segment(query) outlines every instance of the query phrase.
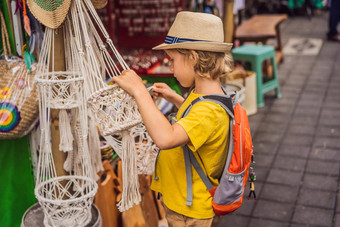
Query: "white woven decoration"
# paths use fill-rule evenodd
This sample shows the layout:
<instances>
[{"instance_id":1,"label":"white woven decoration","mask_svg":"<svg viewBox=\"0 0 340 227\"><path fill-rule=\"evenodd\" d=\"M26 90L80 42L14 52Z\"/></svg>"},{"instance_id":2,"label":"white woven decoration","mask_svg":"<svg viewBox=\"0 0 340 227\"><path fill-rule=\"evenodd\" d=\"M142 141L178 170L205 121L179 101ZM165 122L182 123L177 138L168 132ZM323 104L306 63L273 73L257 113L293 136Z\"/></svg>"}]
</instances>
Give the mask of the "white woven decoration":
<instances>
[{"instance_id":1,"label":"white woven decoration","mask_svg":"<svg viewBox=\"0 0 340 227\"><path fill-rule=\"evenodd\" d=\"M53 41L54 37L52 29L46 28L42 50L39 57L39 68L34 80L38 83L39 97L39 114L41 130L40 151L37 168L37 176L35 190L35 194L44 212L44 222L45 226L85 226L91 219L91 208L94 196L98 187L92 176L93 173L87 144L88 126L84 87L84 79L79 70L79 64L72 51L68 52L69 56L66 56L69 61L66 67L71 71L61 72L54 72L54 59L50 59L54 54L54 48ZM62 142L60 146L64 151L68 151L68 157L63 167L69 171L69 175L65 176L57 176L51 148L50 119L52 109L60 109L61 125L60 131ZM68 136L74 137L75 143L63 137L63 132ZM66 109L71 109L72 127ZM53 62L50 68L49 62ZM46 71L51 68L51 72ZM72 42L68 45L72 46Z\"/></svg>"},{"instance_id":2,"label":"white woven decoration","mask_svg":"<svg viewBox=\"0 0 340 227\"><path fill-rule=\"evenodd\" d=\"M145 127L144 124L140 124L135 127L131 129L131 134L133 138L135 138L136 143L137 161L138 174L143 174L152 175L154 171L155 167L155 162L158 154L160 150L153 142L153 141L147 132Z\"/></svg>"},{"instance_id":3,"label":"white woven decoration","mask_svg":"<svg viewBox=\"0 0 340 227\"><path fill-rule=\"evenodd\" d=\"M71 42L76 46L79 69L85 77L85 94L88 99L88 103L89 107L93 113L95 121L103 135L111 135L116 132L122 132L123 137L122 142L123 151L120 155L122 160L123 172L123 190L122 199L119 203L120 212L126 210L134 205L139 203L141 199L139 192L139 184L136 165L136 152L134 142L128 132L129 128L141 123L142 119L138 111L137 106L133 98L123 90L115 86L107 86L104 79L106 75L110 77L120 75L122 70L128 69L127 65L114 46L97 13L90 0L74 0L71 5L69 17L72 24L72 30L70 26L68 33L72 34ZM100 31L105 40L105 45L99 35L96 28ZM113 54L112 57L106 47L107 46Z\"/></svg>"},{"instance_id":4,"label":"white woven decoration","mask_svg":"<svg viewBox=\"0 0 340 227\"><path fill-rule=\"evenodd\" d=\"M155 161L160 150L153 142L153 141L147 132L144 124L139 124L129 130L130 135L133 139L135 148L134 149L136 153L136 160L137 170L138 174L143 174L152 175L154 171L155 167ZM110 146L112 146L116 153L121 157L124 150L122 140L111 136L104 136L105 139ZM123 137L121 133L118 133L122 139Z\"/></svg>"},{"instance_id":5,"label":"white woven decoration","mask_svg":"<svg viewBox=\"0 0 340 227\"><path fill-rule=\"evenodd\" d=\"M136 104L135 100L122 89L115 85L104 88L92 94L88 100L89 106L93 112L99 126L101 130L101 134L105 136L129 129L134 126L141 123L141 117Z\"/></svg>"}]
</instances>

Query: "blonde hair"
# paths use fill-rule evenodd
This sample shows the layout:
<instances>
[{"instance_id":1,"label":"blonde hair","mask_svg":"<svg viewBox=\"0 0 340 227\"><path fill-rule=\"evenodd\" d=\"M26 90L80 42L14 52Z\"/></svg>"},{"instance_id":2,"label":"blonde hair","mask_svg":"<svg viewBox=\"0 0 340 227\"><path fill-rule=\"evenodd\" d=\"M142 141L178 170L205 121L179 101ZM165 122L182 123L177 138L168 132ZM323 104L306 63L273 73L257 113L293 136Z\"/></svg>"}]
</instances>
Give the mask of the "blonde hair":
<instances>
[{"instance_id":1,"label":"blonde hair","mask_svg":"<svg viewBox=\"0 0 340 227\"><path fill-rule=\"evenodd\" d=\"M233 63L231 56L225 53L221 52L211 52L207 51L193 50L197 53L198 59L196 64L194 67L195 73L196 73L201 77L205 78L214 79L225 77L232 71L232 67ZM184 55L188 58L192 55L191 51L187 49L176 49L177 52Z\"/></svg>"}]
</instances>

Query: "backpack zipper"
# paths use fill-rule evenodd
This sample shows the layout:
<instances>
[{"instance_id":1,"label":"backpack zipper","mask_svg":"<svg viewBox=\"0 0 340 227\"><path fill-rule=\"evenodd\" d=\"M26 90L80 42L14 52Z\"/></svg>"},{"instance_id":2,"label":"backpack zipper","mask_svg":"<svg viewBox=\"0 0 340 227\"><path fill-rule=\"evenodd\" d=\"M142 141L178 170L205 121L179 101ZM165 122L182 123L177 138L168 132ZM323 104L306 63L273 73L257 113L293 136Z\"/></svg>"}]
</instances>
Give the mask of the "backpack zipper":
<instances>
[{"instance_id":1,"label":"backpack zipper","mask_svg":"<svg viewBox=\"0 0 340 227\"><path fill-rule=\"evenodd\" d=\"M243 126L239 125L241 126L240 129L240 151L241 165L241 170L243 170L243 160L242 147L243 143L242 140L243 142L242 137L242 131L241 127Z\"/></svg>"}]
</instances>

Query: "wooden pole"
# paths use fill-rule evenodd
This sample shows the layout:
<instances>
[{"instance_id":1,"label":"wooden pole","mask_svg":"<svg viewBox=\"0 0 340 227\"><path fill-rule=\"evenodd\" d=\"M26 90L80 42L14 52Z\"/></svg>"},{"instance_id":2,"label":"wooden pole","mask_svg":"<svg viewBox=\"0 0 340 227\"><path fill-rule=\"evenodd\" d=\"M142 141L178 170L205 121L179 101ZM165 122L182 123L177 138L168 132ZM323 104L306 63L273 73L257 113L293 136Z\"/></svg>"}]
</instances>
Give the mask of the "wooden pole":
<instances>
[{"instance_id":1,"label":"wooden pole","mask_svg":"<svg viewBox=\"0 0 340 227\"><path fill-rule=\"evenodd\" d=\"M60 137L59 124L59 109L51 109L51 133L52 153L56 170L57 176L68 175L67 171L64 170L63 165L65 161L67 156L65 152L59 150ZM60 28L55 29L54 36L54 47L54 56L51 57L52 60L54 60L54 70L52 67L52 62L50 62L50 66L49 71L65 71L66 69L65 61L64 44L64 39L63 26L58 27ZM53 51L50 52L53 54Z\"/></svg>"},{"instance_id":2,"label":"wooden pole","mask_svg":"<svg viewBox=\"0 0 340 227\"><path fill-rule=\"evenodd\" d=\"M225 0L224 3L223 23L224 25L224 36L225 42L230 43L234 42L233 41L234 25L234 16L233 14L234 0Z\"/></svg>"}]
</instances>

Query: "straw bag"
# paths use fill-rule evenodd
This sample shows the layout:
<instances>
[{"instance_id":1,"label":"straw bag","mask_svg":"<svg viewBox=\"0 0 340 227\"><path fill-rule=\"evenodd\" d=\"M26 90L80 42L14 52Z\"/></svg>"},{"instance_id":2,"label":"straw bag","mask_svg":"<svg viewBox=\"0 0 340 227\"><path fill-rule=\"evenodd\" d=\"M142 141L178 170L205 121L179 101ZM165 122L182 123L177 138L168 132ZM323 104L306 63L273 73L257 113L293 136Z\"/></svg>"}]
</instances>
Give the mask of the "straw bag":
<instances>
[{"instance_id":1,"label":"straw bag","mask_svg":"<svg viewBox=\"0 0 340 227\"><path fill-rule=\"evenodd\" d=\"M10 57L10 50L7 30L2 12L0 12L1 30L2 40L5 60L0 60L0 139L18 138L24 136L31 130L38 118L38 110L37 91L36 86L33 82L33 79L36 69L35 63L31 65L31 71L30 73L25 63L22 59Z\"/></svg>"},{"instance_id":2,"label":"straw bag","mask_svg":"<svg viewBox=\"0 0 340 227\"><path fill-rule=\"evenodd\" d=\"M108 1L109 0L91 0L92 3L96 10L97 9L101 9L105 7L107 5Z\"/></svg>"},{"instance_id":3,"label":"straw bag","mask_svg":"<svg viewBox=\"0 0 340 227\"><path fill-rule=\"evenodd\" d=\"M57 0L27 0L27 4L34 17L39 20L39 22L48 27L54 29L59 27L65 19L68 12L71 4L71 0L61 0L55 1Z\"/></svg>"}]
</instances>

